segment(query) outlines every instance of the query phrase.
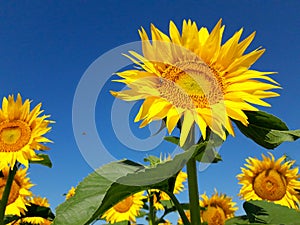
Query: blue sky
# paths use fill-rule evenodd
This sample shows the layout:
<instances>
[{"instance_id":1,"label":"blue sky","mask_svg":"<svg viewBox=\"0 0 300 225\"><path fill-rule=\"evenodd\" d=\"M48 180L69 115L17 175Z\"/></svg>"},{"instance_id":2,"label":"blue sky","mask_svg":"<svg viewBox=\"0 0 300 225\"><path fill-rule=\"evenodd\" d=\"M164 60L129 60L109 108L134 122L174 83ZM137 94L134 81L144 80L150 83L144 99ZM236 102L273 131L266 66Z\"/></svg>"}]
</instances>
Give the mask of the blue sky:
<instances>
[{"instance_id":1,"label":"blue sky","mask_svg":"<svg viewBox=\"0 0 300 225\"><path fill-rule=\"evenodd\" d=\"M272 107L262 109L281 118L292 130L300 127L298 116L300 111L299 101L300 91L299 86L300 44L300 30L299 1L237 1L229 1L90 1L0 1L0 90L1 98L10 94L22 93L23 98L33 99L33 106L42 101L45 114L51 114L51 118L56 121L49 136L54 142L50 147L49 154L53 162L53 168L50 169L35 165L30 169L30 176L33 183L38 184L32 189L36 194L48 197L53 209L64 200L62 194L93 170L81 153L81 149L77 145L73 132L72 119L72 106L75 92L80 80L89 66L99 57L108 51L124 44L139 40L138 29L142 26L148 31L151 22L164 32L168 32L169 21L173 20L180 28L183 19L191 19L197 22L197 26L206 26L210 31L221 17L225 26L224 41L240 28L244 27L243 38L256 30L257 34L249 49L250 51L260 46L268 49L253 67L258 70L279 72L273 77L283 86L280 97L268 100ZM233 197L241 209L241 202L236 195L240 187L235 177L240 171L246 157L251 156L259 156L267 151L236 132L236 138L230 137L220 149L223 161L199 173L200 185L200 192L212 193L215 188ZM121 145L115 135L105 130L111 131L110 109L113 99L107 92L111 87L105 86L98 98L95 113L95 118L99 135L110 152L116 158L128 157L142 162L142 158L148 154L158 154L160 150L139 152L131 150ZM278 157L285 153L300 163L300 141L293 143L284 143L273 152ZM133 130L138 134L138 129L133 125ZM182 201L187 198L182 194Z\"/></svg>"}]
</instances>

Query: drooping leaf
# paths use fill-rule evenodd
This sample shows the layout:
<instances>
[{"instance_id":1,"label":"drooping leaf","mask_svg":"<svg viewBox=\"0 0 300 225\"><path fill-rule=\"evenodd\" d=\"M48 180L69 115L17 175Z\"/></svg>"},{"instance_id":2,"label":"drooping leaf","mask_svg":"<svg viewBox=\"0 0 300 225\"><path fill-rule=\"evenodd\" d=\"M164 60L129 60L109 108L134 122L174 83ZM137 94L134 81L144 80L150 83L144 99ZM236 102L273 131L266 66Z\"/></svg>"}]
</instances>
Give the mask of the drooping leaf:
<instances>
[{"instance_id":1,"label":"drooping leaf","mask_svg":"<svg viewBox=\"0 0 300 225\"><path fill-rule=\"evenodd\" d=\"M244 203L243 205L244 209L246 212L248 217L251 224L253 223L257 223L280 225L282 224L287 225L294 225L299 224L300 218L300 214L297 210L288 208L288 207L275 204L271 202L261 201L256 200L254 201L249 201Z\"/></svg>"},{"instance_id":2,"label":"drooping leaf","mask_svg":"<svg viewBox=\"0 0 300 225\"><path fill-rule=\"evenodd\" d=\"M233 120L241 132L246 136L254 141L258 144L268 149L274 149L282 143L288 141L293 141L297 140L300 136L300 130L289 130L286 124L281 120L275 116L262 111L245 111L246 116L247 115L249 123L248 126L244 126L240 121Z\"/></svg>"},{"instance_id":3,"label":"drooping leaf","mask_svg":"<svg viewBox=\"0 0 300 225\"><path fill-rule=\"evenodd\" d=\"M24 217L40 217L51 220L55 217L53 213L49 207L40 206L35 204L30 204L32 205L27 206L27 210Z\"/></svg>"},{"instance_id":4,"label":"drooping leaf","mask_svg":"<svg viewBox=\"0 0 300 225\"><path fill-rule=\"evenodd\" d=\"M75 195L71 198L57 207L55 221L54 219L53 225L80 225L89 224L100 217L104 212L123 199L137 192L147 189L157 189L166 190L175 185L169 183L170 181L175 182L174 176L186 163L193 154L193 151L186 151L174 157L174 159L160 164L153 168L146 168L141 165L128 160L124 160L110 163L99 168L84 179L77 187Z\"/></svg>"},{"instance_id":5,"label":"drooping leaf","mask_svg":"<svg viewBox=\"0 0 300 225\"><path fill-rule=\"evenodd\" d=\"M25 208L28 209L26 210L24 216L22 213L21 217L14 215L9 215L5 216L5 224L8 224L19 219L29 217L41 217L45 219L52 220L56 217L55 216L49 207L40 206L35 204L31 204Z\"/></svg>"},{"instance_id":6,"label":"drooping leaf","mask_svg":"<svg viewBox=\"0 0 300 225\"><path fill-rule=\"evenodd\" d=\"M33 164L38 164L46 166L50 168L52 168L52 163L50 159L49 155L45 154L37 154L37 156L41 159L37 160L30 160L30 163Z\"/></svg>"},{"instance_id":7,"label":"drooping leaf","mask_svg":"<svg viewBox=\"0 0 300 225\"><path fill-rule=\"evenodd\" d=\"M20 217L16 215L5 215L4 222L4 224L8 224L19 219Z\"/></svg>"}]
</instances>

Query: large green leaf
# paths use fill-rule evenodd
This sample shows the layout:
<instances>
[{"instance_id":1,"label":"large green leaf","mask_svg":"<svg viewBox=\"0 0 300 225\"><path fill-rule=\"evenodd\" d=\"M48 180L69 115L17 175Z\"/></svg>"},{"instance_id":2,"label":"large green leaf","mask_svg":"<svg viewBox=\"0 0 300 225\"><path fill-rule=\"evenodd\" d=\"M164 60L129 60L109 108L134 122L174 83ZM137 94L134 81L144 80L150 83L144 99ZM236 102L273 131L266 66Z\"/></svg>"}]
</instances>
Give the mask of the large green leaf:
<instances>
[{"instance_id":1,"label":"large green leaf","mask_svg":"<svg viewBox=\"0 0 300 225\"><path fill-rule=\"evenodd\" d=\"M157 188L163 190L169 189L169 188L174 186L176 173L182 168L193 154L193 151L186 151L176 156L175 156L173 160L160 164L153 168L147 168L131 161L125 160L110 163L98 169L85 178L77 187L75 195L67 201L58 206L56 212L56 217L52 225L80 225L89 224L98 218L106 211L119 201L137 192L147 189Z\"/></svg>"},{"instance_id":2,"label":"large green leaf","mask_svg":"<svg viewBox=\"0 0 300 225\"><path fill-rule=\"evenodd\" d=\"M241 132L246 136L254 141L258 144L268 149L274 149L282 143L288 141L293 141L297 140L300 136L300 130L289 130L286 124L278 118L273 115L267 113L262 111L245 111L246 116L247 115L249 123L248 126L244 126L240 121L233 120Z\"/></svg>"},{"instance_id":3,"label":"large green leaf","mask_svg":"<svg viewBox=\"0 0 300 225\"><path fill-rule=\"evenodd\" d=\"M263 201L259 201L255 200L257 201L251 201L245 202L243 206L251 223L257 223L280 225L282 224L287 225L293 225L300 224L300 215L299 211L283 206L269 202Z\"/></svg>"},{"instance_id":4,"label":"large green leaf","mask_svg":"<svg viewBox=\"0 0 300 225\"><path fill-rule=\"evenodd\" d=\"M230 219L228 219L225 221L225 225L240 225L251 224L247 221L249 221L247 216L238 216Z\"/></svg>"}]
</instances>

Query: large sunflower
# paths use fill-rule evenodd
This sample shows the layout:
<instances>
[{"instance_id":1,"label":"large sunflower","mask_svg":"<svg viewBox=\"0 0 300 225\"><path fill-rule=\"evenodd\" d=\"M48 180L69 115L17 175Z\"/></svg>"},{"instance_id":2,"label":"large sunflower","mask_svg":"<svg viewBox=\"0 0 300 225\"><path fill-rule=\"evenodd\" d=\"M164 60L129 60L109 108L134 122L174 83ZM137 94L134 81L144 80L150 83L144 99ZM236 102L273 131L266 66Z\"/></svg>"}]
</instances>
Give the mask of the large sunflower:
<instances>
[{"instance_id":1,"label":"large sunflower","mask_svg":"<svg viewBox=\"0 0 300 225\"><path fill-rule=\"evenodd\" d=\"M8 200L6 208L5 215L16 215L20 216L22 212L23 215L26 210L26 205L29 205L27 198L31 196L32 196L32 191L31 193L30 189L33 185L30 181L30 180L26 175L27 169L18 169L14 177L14 179L11 187L11 191ZM2 196L4 191L8 176L10 168L6 167L1 170L0 183L0 199L2 199Z\"/></svg>"},{"instance_id":2,"label":"large sunflower","mask_svg":"<svg viewBox=\"0 0 300 225\"><path fill-rule=\"evenodd\" d=\"M143 199L147 198L142 194L145 192L138 192L124 199L112 207L103 214L101 218L106 220L106 221L110 223L114 223L124 221L128 221L135 222L136 218L139 214L140 210L143 206L144 204Z\"/></svg>"},{"instance_id":3,"label":"large sunflower","mask_svg":"<svg viewBox=\"0 0 300 225\"><path fill-rule=\"evenodd\" d=\"M222 37L224 29L220 20L209 34L206 27L198 29L196 23L183 20L182 35L173 22L170 22L169 31L169 37L153 25L151 25L152 42L150 42L146 31L142 28L139 32L142 41L143 57L134 51L130 51L131 56L127 56L142 69L127 70L116 74L123 79L116 81L126 83L129 89L118 92L110 92L115 96L124 100L129 101L145 99L134 121L143 120L140 126L145 126L154 120L166 119L166 126L170 134L180 119L183 118L179 145L183 145L194 122L198 125L204 138L206 137L206 131L207 127L224 139L226 139L226 129L232 136L234 133L230 119L241 121L244 125L248 125L247 117L243 111L254 111L258 109L250 104L268 106L270 105L261 99L272 97L279 95L269 89L279 88L278 83L266 75L273 72L262 72L250 69L251 65L264 53L265 49L257 49L248 53L244 53L256 34L253 33L242 41L239 41L244 29L237 31L226 43L222 44Z\"/></svg>"},{"instance_id":4,"label":"large sunflower","mask_svg":"<svg viewBox=\"0 0 300 225\"><path fill-rule=\"evenodd\" d=\"M39 104L30 111L30 102L27 98L22 104L22 99L19 93L15 102L14 100L14 96L10 95L8 98L4 97L2 103L2 107L0 110L0 170L8 165L13 167L17 161L26 166L27 168L29 160L39 160L34 150L44 150L49 149L41 143L52 141L43 136L52 128L47 126L52 122L46 119L50 116L46 115L40 116L43 111L41 108L41 104Z\"/></svg>"},{"instance_id":5,"label":"large sunflower","mask_svg":"<svg viewBox=\"0 0 300 225\"><path fill-rule=\"evenodd\" d=\"M200 206L206 208L206 210L202 210L201 213L201 218L203 222L207 222L208 224L209 225L223 225L225 224L225 220L233 217L235 212L238 208L234 205L237 204L233 202L231 197L229 197L223 194L219 195L216 191L209 199L205 192L202 196L201 194Z\"/></svg>"},{"instance_id":6,"label":"large sunflower","mask_svg":"<svg viewBox=\"0 0 300 225\"><path fill-rule=\"evenodd\" d=\"M299 200L297 197L298 192L296 190L300 190L300 182L298 179L300 176L298 173L298 168L291 168L295 161L288 161L284 162L286 157L284 156L275 161L274 156L269 152L270 157L266 157L266 156L262 154L262 160L255 158L250 157L245 161L249 164L245 164L246 169L241 167L242 173L237 176L239 182L242 186L239 194L243 199L248 200L265 200L269 201L292 208L299 209Z\"/></svg>"}]
</instances>

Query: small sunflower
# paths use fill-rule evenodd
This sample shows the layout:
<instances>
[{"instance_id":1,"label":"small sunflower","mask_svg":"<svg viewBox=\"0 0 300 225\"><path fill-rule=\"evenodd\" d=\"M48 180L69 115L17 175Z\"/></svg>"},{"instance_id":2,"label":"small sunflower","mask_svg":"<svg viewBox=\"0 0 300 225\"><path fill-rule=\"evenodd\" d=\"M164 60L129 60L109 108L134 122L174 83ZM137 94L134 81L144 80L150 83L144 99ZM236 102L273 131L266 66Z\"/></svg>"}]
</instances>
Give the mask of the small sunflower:
<instances>
[{"instance_id":1,"label":"small sunflower","mask_svg":"<svg viewBox=\"0 0 300 225\"><path fill-rule=\"evenodd\" d=\"M124 199L112 207L103 214L101 218L106 220L106 221L110 223L114 223L124 221L128 221L135 222L136 218L139 214L140 210L143 206L144 204L143 199L147 198L143 195L143 191L134 194Z\"/></svg>"},{"instance_id":2,"label":"small sunflower","mask_svg":"<svg viewBox=\"0 0 300 225\"><path fill-rule=\"evenodd\" d=\"M66 200L70 199L71 197L75 195L76 188L72 186L71 188L66 195Z\"/></svg>"},{"instance_id":3,"label":"small sunflower","mask_svg":"<svg viewBox=\"0 0 300 225\"><path fill-rule=\"evenodd\" d=\"M232 198L229 197L223 194L219 195L216 191L209 199L205 192L202 196L201 194L200 206L206 208L206 210L202 210L201 213L201 218L203 222L207 222L208 224L209 225L224 225L227 218L228 219L234 217L234 212L239 208L235 207L236 203L232 202Z\"/></svg>"},{"instance_id":4,"label":"small sunflower","mask_svg":"<svg viewBox=\"0 0 300 225\"><path fill-rule=\"evenodd\" d=\"M269 77L274 72L261 72L250 68L266 50L260 48L248 53L244 52L253 40L255 33L240 41L243 29L235 33L229 40L222 44L222 39L224 28L219 21L210 33L205 27L198 29L196 23L184 20L181 35L175 24L171 21L169 27L169 37L153 25L151 25L152 42L143 28L139 32L142 42L143 56L133 51L127 57L133 61L140 69L127 70L116 74L123 79L116 81L125 83L129 89L118 92L111 91L112 95L127 101L144 100L136 117L135 122L143 120L139 127L143 127L155 120L166 119L166 126L169 133L173 131L179 120L183 118L180 137L180 147L184 144L191 128L194 123L198 125L205 140L207 127L222 138L226 140L226 130L229 134L234 135L231 119L238 120L246 126L248 125L248 119L244 111L257 111L258 109L250 104L269 106L263 99L280 95L269 90L279 88L278 83Z\"/></svg>"},{"instance_id":5,"label":"small sunflower","mask_svg":"<svg viewBox=\"0 0 300 225\"><path fill-rule=\"evenodd\" d=\"M16 221L20 224L24 224L41 225L50 225L51 223L51 221L47 219L40 217L26 217ZM46 207L50 207L50 205L47 199L47 198L38 197L38 196L30 199L29 202L30 204L34 204L40 206Z\"/></svg>"},{"instance_id":6,"label":"small sunflower","mask_svg":"<svg viewBox=\"0 0 300 225\"><path fill-rule=\"evenodd\" d=\"M26 205L29 205L27 198L31 196L32 196L32 191L31 193L30 189L33 185L30 181L30 179L26 176L27 170L28 169L18 169L14 177L14 179L11 187L11 191L8 200L6 208L5 215L16 215L20 216L20 215L25 213L26 209ZM2 197L7 180L10 168L6 167L1 170L0 183L0 199L2 199Z\"/></svg>"},{"instance_id":7,"label":"small sunflower","mask_svg":"<svg viewBox=\"0 0 300 225\"><path fill-rule=\"evenodd\" d=\"M276 162L274 157L270 152L268 157L262 154L262 160L255 158L250 157L245 161L249 164L245 164L246 169L241 167L242 173L237 176L239 182L242 186L239 193L242 199L249 200L265 200L269 201L292 208L297 209L299 208L299 200L297 197L298 192L295 190L300 190L300 181L298 180L300 176L298 173L298 167L291 168L296 161L289 161L283 162L287 158L284 156L280 157Z\"/></svg>"},{"instance_id":8,"label":"small sunflower","mask_svg":"<svg viewBox=\"0 0 300 225\"><path fill-rule=\"evenodd\" d=\"M52 122L46 119L50 116L46 115L40 116L43 111L41 108L41 104L39 104L30 111L30 102L27 98L22 104L22 99L19 93L15 102L14 100L14 96L10 95L8 98L4 97L2 103L2 107L0 110L0 170L8 165L13 167L17 161L28 167L28 160L39 160L34 150L47 150L48 148L41 143L52 142L42 135L46 134L51 128L47 126Z\"/></svg>"}]
</instances>

